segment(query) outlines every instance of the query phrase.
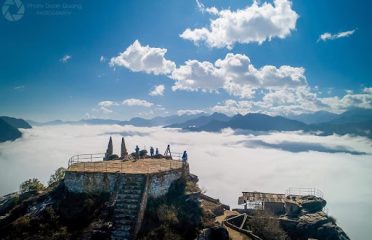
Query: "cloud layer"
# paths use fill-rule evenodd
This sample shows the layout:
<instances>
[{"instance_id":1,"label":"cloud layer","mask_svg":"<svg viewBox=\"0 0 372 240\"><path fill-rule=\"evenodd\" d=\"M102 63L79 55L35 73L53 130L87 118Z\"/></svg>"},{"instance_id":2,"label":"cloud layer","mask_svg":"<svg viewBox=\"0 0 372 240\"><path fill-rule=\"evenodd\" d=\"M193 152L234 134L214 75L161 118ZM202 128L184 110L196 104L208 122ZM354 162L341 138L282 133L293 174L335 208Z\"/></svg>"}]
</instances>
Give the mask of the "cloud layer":
<instances>
[{"instance_id":1,"label":"cloud layer","mask_svg":"<svg viewBox=\"0 0 372 240\"><path fill-rule=\"evenodd\" d=\"M192 41L196 44L203 43L210 47L215 47L219 48L226 47L231 49L235 43L257 43L261 44L265 41L269 41L275 37L284 39L295 29L298 15L292 8L292 3L288 0L274 0L274 3L272 4L266 2L260 5L256 0L252 5L245 8L232 11L228 9L224 10L218 10L214 7L206 8L199 2L197 2L200 9L204 12L214 15L216 18L210 20L210 25L207 27L193 29L187 28L180 36L181 38Z\"/></svg>"},{"instance_id":2,"label":"cloud layer","mask_svg":"<svg viewBox=\"0 0 372 240\"><path fill-rule=\"evenodd\" d=\"M354 34L356 30L357 29L353 29L353 30L346 31L333 34L328 32L321 34L318 40L319 41L323 41L334 40L336 39L348 37Z\"/></svg>"},{"instance_id":3,"label":"cloud layer","mask_svg":"<svg viewBox=\"0 0 372 240\"><path fill-rule=\"evenodd\" d=\"M133 44L128 47L124 52L120 53L117 57L111 58L110 63L111 66L121 66L129 69L134 72L139 72L141 71L157 75L162 74L167 74L173 71L175 67L175 63L164 58L168 49L160 48L154 48L147 46L142 46L137 39Z\"/></svg>"},{"instance_id":4,"label":"cloud layer","mask_svg":"<svg viewBox=\"0 0 372 240\"><path fill-rule=\"evenodd\" d=\"M125 136L127 145L130 152L138 144L141 148L153 146L165 150L166 144L171 144L172 151L180 152L186 149L189 154L191 171L199 176L201 186L207 190L207 194L235 207L237 202L237 198L242 191L250 191L283 192L289 187L316 187L322 190L325 194L330 214L336 217L338 222L353 239L368 239L369 233L367 217L372 214L372 192L369 187L372 183L371 141L365 138L344 136L315 136L299 133L267 133L259 135L254 135L248 132L236 132L227 129L221 133L207 133L183 132L173 129L151 128L138 128L130 126L109 125L105 126L81 126L62 125L54 126L36 127L32 129L24 130L24 137L13 142L0 143L0 194L8 193L16 190L21 182L28 178L37 177L45 183L53 171L59 167L67 165L68 158L72 155L81 153L104 152L109 136L113 136L114 152L119 152L121 135ZM354 152L364 152L368 155L350 154Z\"/></svg>"},{"instance_id":5,"label":"cloud layer","mask_svg":"<svg viewBox=\"0 0 372 240\"><path fill-rule=\"evenodd\" d=\"M130 98L131 99L127 99L122 102L123 105L130 106L135 106L148 107L146 108L153 106L154 104L145 100L140 99Z\"/></svg>"},{"instance_id":6,"label":"cloud layer","mask_svg":"<svg viewBox=\"0 0 372 240\"><path fill-rule=\"evenodd\" d=\"M163 85L158 85L154 87L153 90L150 91L149 95L152 96L163 96L164 94L165 86Z\"/></svg>"},{"instance_id":7,"label":"cloud layer","mask_svg":"<svg viewBox=\"0 0 372 240\"><path fill-rule=\"evenodd\" d=\"M171 78L177 81L172 90L179 90L177 89L196 91L196 90L211 91L216 91L222 88L232 95L241 97L250 98L256 89L261 88L273 89L282 88L295 88L299 86L304 86L307 84L305 74L304 76L305 69L301 67L294 67L283 65L278 68L271 65L266 65L260 68L256 68L251 62L250 58L243 54L238 54L228 53L224 59L219 59L212 63L206 61L202 62L195 60L190 60L172 72Z\"/></svg>"}]
</instances>

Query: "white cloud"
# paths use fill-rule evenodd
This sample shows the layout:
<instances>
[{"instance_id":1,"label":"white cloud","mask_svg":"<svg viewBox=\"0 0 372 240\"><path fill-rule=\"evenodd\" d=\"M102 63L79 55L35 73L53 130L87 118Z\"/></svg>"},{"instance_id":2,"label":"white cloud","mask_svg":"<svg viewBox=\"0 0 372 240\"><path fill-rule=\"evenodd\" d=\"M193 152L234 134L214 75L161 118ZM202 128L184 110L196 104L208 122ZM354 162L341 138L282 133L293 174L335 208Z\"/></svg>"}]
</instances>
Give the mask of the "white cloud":
<instances>
[{"instance_id":1,"label":"white cloud","mask_svg":"<svg viewBox=\"0 0 372 240\"><path fill-rule=\"evenodd\" d=\"M204 110L194 109L181 109L177 111L177 115L181 116L182 115L194 115L204 113L206 112Z\"/></svg>"},{"instance_id":2,"label":"white cloud","mask_svg":"<svg viewBox=\"0 0 372 240\"><path fill-rule=\"evenodd\" d=\"M194 60L188 60L185 64L174 70L171 76L176 82L172 89L177 90L179 89L193 91L199 90L210 91L216 91L223 88L232 95L247 98L253 97L256 88L269 88L273 89L280 88L295 88L308 85L304 74L305 69L301 67L294 67L283 65L278 68L274 66L268 65L262 67L258 69L252 64L248 56L241 54L228 53L224 59L218 59L214 64L207 61L201 62Z\"/></svg>"},{"instance_id":3,"label":"white cloud","mask_svg":"<svg viewBox=\"0 0 372 240\"><path fill-rule=\"evenodd\" d=\"M12 89L17 90L21 90L25 89L25 85L19 85L21 86L16 86Z\"/></svg>"},{"instance_id":4,"label":"white cloud","mask_svg":"<svg viewBox=\"0 0 372 240\"><path fill-rule=\"evenodd\" d=\"M104 62L108 61L106 60L108 59L103 56L100 56L100 62L104 63Z\"/></svg>"},{"instance_id":5,"label":"white cloud","mask_svg":"<svg viewBox=\"0 0 372 240\"><path fill-rule=\"evenodd\" d=\"M371 88L366 88L360 93L347 92L343 97L320 97L315 90L307 86L294 88L286 88L271 90L267 91L263 96L262 99L251 101L241 101L229 99L212 107L212 111L220 112L231 115L239 113L242 114L246 114L250 112L257 112L272 115L289 115L313 112L323 110L338 113L343 112L351 108L355 107L372 109L372 93Z\"/></svg>"},{"instance_id":6,"label":"white cloud","mask_svg":"<svg viewBox=\"0 0 372 240\"><path fill-rule=\"evenodd\" d=\"M97 104L99 108L99 111L105 114L109 114L114 112L113 111L111 108L114 106L118 106L120 104L118 103L113 101L105 100L107 101L102 101ZM97 110L96 108L95 110Z\"/></svg>"},{"instance_id":7,"label":"white cloud","mask_svg":"<svg viewBox=\"0 0 372 240\"><path fill-rule=\"evenodd\" d=\"M154 48L147 46L142 46L137 39L133 44L128 47L125 51L121 53L116 57L111 58L110 63L111 66L121 66L129 69L134 72L144 72L153 74L157 75L162 74L168 74L172 72L175 68L175 63L164 58L168 49L160 48Z\"/></svg>"},{"instance_id":8,"label":"white cloud","mask_svg":"<svg viewBox=\"0 0 372 240\"><path fill-rule=\"evenodd\" d=\"M214 112L218 112L223 113L229 115L241 114L244 115L250 112L251 112L252 106L253 103L250 101L238 101L230 99L226 100L221 104L218 104L210 109Z\"/></svg>"},{"instance_id":9,"label":"white cloud","mask_svg":"<svg viewBox=\"0 0 372 240\"><path fill-rule=\"evenodd\" d=\"M68 55L64 55L63 57L58 60L63 63L67 63L70 59L71 61L72 56Z\"/></svg>"},{"instance_id":10,"label":"white cloud","mask_svg":"<svg viewBox=\"0 0 372 240\"><path fill-rule=\"evenodd\" d=\"M117 103L112 101L106 100L108 101L102 101L98 103L98 106L109 107L116 106L120 105Z\"/></svg>"},{"instance_id":11,"label":"white cloud","mask_svg":"<svg viewBox=\"0 0 372 240\"><path fill-rule=\"evenodd\" d=\"M129 152L134 150L135 146L154 146L164 151L167 144L171 142L171 150L177 152L188 151L190 170L200 178L199 184L207 190L207 194L220 200L234 208L237 204L237 198L243 191L283 192L289 187L316 187L323 191L326 197L329 214L333 215L352 239L369 239L370 233L369 229L370 222L364 220L372 214L372 193L370 189L370 184L372 180L371 141L366 138L334 135L330 136L315 136L298 133L269 133L262 135L245 134L228 130L218 133L194 132L184 132L173 129L159 128L141 128L130 126L109 125L99 126L82 126L63 125L38 127L22 130L24 134L22 138L12 142L0 143L0 159L1 163L0 174L0 196L17 190L21 182L29 178L35 177L46 183L54 170L61 166L67 167L68 158L73 154L104 152L110 135L113 135L114 151L120 151L120 139L124 135ZM318 151L314 148L306 149L300 152L293 152L279 148L283 144L297 146L321 146L333 149L343 149L365 152L369 155L357 155L341 152L331 153ZM273 147L264 147L265 143ZM44 157L47 151L49 157ZM247 175L247 169L252 171ZM350 214L351 207L354 214Z\"/></svg>"},{"instance_id":12,"label":"white cloud","mask_svg":"<svg viewBox=\"0 0 372 240\"><path fill-rule=\"evenodd\" d=\"M352 107L354 107L372 109L372 88L364 88L362 92L358 93L348 92L344 96L340 97L337 96L319 99L325 104L326 104L331 107L334 111L339 112L344 111Z\"/></svg>"},{"instance_id":13,"label":"white cloud","mask_svg":"<svg viewBox=\"0 0 372 240\"><path fill-rule=\"evenodd\" d=\"M213 64L209 62L205 61L204 62L200 62L196 60L187 60L185 64L174 70L171 76L172 79L176 80L176 84L171 88L174 90L182 89L180 90L198 91L196 90L210 91L214 91L218 89L223 87L224 80L218 75L217 70Z\"/></svg>"},{"instance_id":14,"label":"white cloud","mask_svg":"<svg viewBox=\"0 0 372 240\"><path fill-rule=\"evenodd\" d=\"M130 106L135 106L150 107L154 105L154 104L145 100L138 99L132 98L128 99L127 99L122 102L123 105Z\"/></svg>"},{"instance_id":15,"label":"white cloud","mask_svg":"<svg viewBox=\"0 0 372 240\"><path fill-rule=\"evenodd\" d=\"M152 91L150 91L149 95L152 96L163 96L164 94L165 86L163 85L157 85L157 87L156 85Z\"/></svg>"},{"instance_id":16,"label":"white cloud","mask_svg":"<svg viewBox=\"0 0 372 240\"><path fill-rule=\"evenodd\" d=\"M274 0L274 3L272 4L266 2L260 5L255 0L252 5L245 8L232 11L228 9L219 11L215 7L207 8L197 0L197 4L200 10L216 16L216 19L211 19L209 27L198 28L194 29L187 28L180 36L181 38L192 41L196 44L204 42L207 46L221 48L223 47L232 48L235 43L251 43L253 42L261 44L265 41L270 41L272 38L277 37L282 39L290 35L291 31L295 30L298 14L292 8L292 2L289 0Z\"/></svg>"},{"instance_id":17,"label":"white cloud","mask_svg":"<svg viewBox=\"0 0 372 240\"><path fill-rule=\"evenodd\" d=\"M321 34L318 40L319 41L335 40L336 39L348 37L354 34L356 30L357 29L353 29L353 30L346 31L333 34L328 32Z\"/></svg>"}]
</instances>

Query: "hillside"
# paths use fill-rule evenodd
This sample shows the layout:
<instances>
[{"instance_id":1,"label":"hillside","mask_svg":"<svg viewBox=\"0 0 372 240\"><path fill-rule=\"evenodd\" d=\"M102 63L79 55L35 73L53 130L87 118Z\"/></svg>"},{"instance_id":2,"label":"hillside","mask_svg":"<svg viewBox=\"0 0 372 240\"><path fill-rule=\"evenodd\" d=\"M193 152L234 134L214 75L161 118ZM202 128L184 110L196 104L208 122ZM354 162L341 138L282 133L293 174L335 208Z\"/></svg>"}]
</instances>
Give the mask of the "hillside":
<instances>
[{"instance_id":1,"label":"hillside","mask_svg":"<svg viewBox=\"0 0 372 240\"><path fill-rule=\"evenodd\" d=\"M317 124L331 121L339 117L339 115L337 114L325 111L316 111L318 112L309 113L305 113L297 115L292 116L288 116L289 119L295 120L303 122L307 124Z\"/></svg>"},{"instance_id":2,"label":"hillside","mask_svg":"<svg viewBox=\"0 0 372 240\"><path fill-rule=\"evenodd\" d=\"M32 128L32 127L29 123L22 119L13 118L13 117L4 116L0 116L0 120L1 119L10 125L15 128L19 128L26 129Z\"/></svg>"},{"instance_id":3,"label":"hillside","mask_svg":"<svg viewBox=\"0 0 372 240\"><path fill-rule=\"evenodd\" d=\"M224 114L216 112L209 116L203 116L199 117L180 123L176 123L166 126L168 128L196 128L201 127L208 124L213 121L226 122L228 122L231 118Z\"/></svg>"},{"instance_id":4,"label":"hillside","mask_svg":"<svg viewBox=\"0 0 372 240\"><path fill-rule=\"evenodd\" d=\"M307 129L307 125L301 122L284 118L285 117L275 116L275 117L263 114L255 113L248 113L250 114L242 115L239 114L234 116L230 119L225 118L226 121L217 120L212 117L208 119L204 119L198 122L199 125L191 126L188 124L196 122L186 122L184 129L198 131L211 131L213 132L222 130L224 128L240 129L258 131L288 131L305 130Z\"/></svg>"},{"instance_id":5,"label":"hillside","mask_svg":"<svg viewBox=\"0 0 372 240\"><path fill-rule=\"evenodd\" d=\"M11 141L13 141L22 136L22 133L16 128L12 126L2 119L0 119L0 142Z\"/></svg>"}]
</instances>

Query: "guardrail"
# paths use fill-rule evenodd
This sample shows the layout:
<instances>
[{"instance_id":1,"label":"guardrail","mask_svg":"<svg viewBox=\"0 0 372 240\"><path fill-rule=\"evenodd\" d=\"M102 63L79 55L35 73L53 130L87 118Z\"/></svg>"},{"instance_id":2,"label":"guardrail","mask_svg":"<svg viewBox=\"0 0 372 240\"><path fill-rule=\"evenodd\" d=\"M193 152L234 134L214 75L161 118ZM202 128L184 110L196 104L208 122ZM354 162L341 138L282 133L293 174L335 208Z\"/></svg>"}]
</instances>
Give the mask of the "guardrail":
<instances>
[{"instance_id":1,"label":"guardrail","mask_svg":"<svg viewBox=\"0 0 372 240\"><path fill-rule=\"evenodd\" d=\"M292 187L287 189L286 193L287 197L289 195L296 195L301 196L310 195L322 198L324 198L324 196L323 192L318 189L314 188L294 188Z\"/></svg>"},{"instance_id":2,"label":"guardrail","mask_svg":"<svg viewBox=\"0 0 372 240\"><path fill-rule=\"evenodd\" d=\"M185 161L182 161L182 157L183 153L173 152L171 156L156 156L152 157L148 156L144 157L141 157L137 159L132 155L128 155L128 158L124 159L119 158L111 160L122 160L117 162L104 161L105 153L81 154L75 155L71 157L68 162L68 167L71 171L74 167L80 171L89 171L110 172L122 172L125 167L125 162L131 160L136 160L140 161L142 159L149 158L155 160L149 167L148 165L146 170L142 169L140 173L146 173L164 171L176 169L179 169L184 166ZM176 163L173 161L157 163L156 160L159 158L164 158L177 161ZM181 166L178 162L182 162Z\"/></svg>"},{"instance_id":3,"label":"guardrail","mask_svg":"<svg viewBox=\"0 0 372 240\"><path fill-rule=\"evenodd\" d=\"M94 153L92 154L81 154L75 155L71 157L70 158L68 162L68 167L69 167L73 164L83 162L89 162L98 161L97 159L101 159L99 161L103 161L103 159L105 155L105 153Z\"/></svg>"}]
</instances>

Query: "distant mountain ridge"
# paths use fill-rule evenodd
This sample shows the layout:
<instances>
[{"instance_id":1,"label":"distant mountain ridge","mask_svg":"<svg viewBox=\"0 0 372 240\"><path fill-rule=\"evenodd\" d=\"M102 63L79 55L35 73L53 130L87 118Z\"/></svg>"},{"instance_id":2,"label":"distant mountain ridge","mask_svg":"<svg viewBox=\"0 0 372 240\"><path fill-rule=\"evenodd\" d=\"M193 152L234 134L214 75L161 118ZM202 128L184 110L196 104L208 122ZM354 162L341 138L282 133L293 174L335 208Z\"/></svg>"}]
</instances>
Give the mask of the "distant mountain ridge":
<instances>
[{"instance_id":1,"label":"distant mountain ridge","mask_svg":"<svg viewBox=\"0 0 372 240\"><path fill-rule=\"evenodd\" d=\"M307 125L301 122L294 120L287 119L283 117L279 116L275 116L275 117L263 114L257 113L251 113L244 115L238 114L232 117L231 118L227 116L222 114L215 113L207 117L203 117L186 122L184 124L172 125L166 127L181 127L186 130L199 131L219 131L225 128L240 129L258 131L269 131L273 130L280 131L289 131L302 130L307 128Z\"/></svg>"},{"instance_id":2,"label":"distant mountain ridge","mask_svg":"<svg viewBox=\"0 0 372 240\"><path fill-rule=\"evenodd\" d=\"M6 116L0 116L0 120L1 119L10 125L15 128L19 128L28 129L33 127L26 121L22 119L15 118Z\"/></svg>"},{"instance_id":3,"label":"distant mountain ridge","mask_svg":"<svg viewBox=\"0 0 372 240\"><path fill-rule=\"evenodd\" d=\"M174 123L165 127L170 128L197 128L207 124L213 120L216 121L222 122L226 122L230 120L232 118L222 113L216 113L216 112L209 116L203 116L195 118L192 119L181 123Z\"/></svg>"},{"instance_id":4,"label":"distant mountain ridge","mask_svg":"<svg viewBox=\"0 0 372 240\"><path fill-rule=\"evenodd\" d=\"M215 113L208 115L204 113L192 115L174 115L162 117L155 117L151 119L147 119L136 117L126 121L107 119L85 119L77 121L62 121L58 120L45 123L34 123L35 125L82 124L88 124L92 125L107 124L132 125L142 127L164 126L166 128L180 128L187 131L203 131L218 132L225 128L239 129L257 131L301 131L317 133L321 131L323 135L337 134L350 134L364 136L372 138L372 109L363 109L355 108L340 114L338 114L322 111L287 117L279 116L271 116L259 113L249 113L245 115L238 114L231 117L221 113Z\"/></svg>"},{"instance_id":5,"label":"distant mountain ridge","mask_svg":"<svg viewBox=\"0 0 372 240\"><path fill-rule=\"evenodd\" d=\"M22 133L15 127L14 127L1 118L0 119L0 142L11 141L13 141L22 136Z\"/></svg>"},{"instance_id":6,"label":"distant mountain ridge","mask_svg":"<svg viewBox=\"0 0 372 240\"><path fill-rule=\"evenodd\" d=\"M144 127L163 126L171 124L176 124L206 115L204 112L199 114L194 114L174 115L162 117L160 116L149 119L142 118L138 117L135 117L127 121L120 120L106 119L84 119L76 121L69 121L55 120L47 122L38 122L30 120L29 121L32 125L36 126L59 125L65 124L76 125L84 124L95 125L113 124L124 125L132 125L140 127Z\"/></svg>"},{"instance_id":7,"label":"distant mountain ridge","mask_svg":"<svg viewBox=\"0 0 372 240\"><path fill-rule=\"evenodd\" d=\"M295 120L303 122L307 124L317 124L331 121L340 116L337 114L325 111L316 111L318 112L310 113L305 113L297 115L292 116L288 116L289 119Z\"/></svg>"},{"instance_id":8,"label":"distant mountain ridge","mask_svg":"<svg viewBox=\"0 0 372 240\"><path fill-rule=\"evenodd\" d=\"M322 135L340 134L341 135L349 134L369 137L372 138L372 109L352 109L341 114L337 114L325 112L316 112L312 114L303 114L302 117L305 117L309 120L306 122L319 122L321 123L307 124L301 121L290 119L280 116L272 116L256 113L251 113L244 115L238 114L232 117L225 116L223 121L216 119L216 113L209 116L205 116L178 124L174 124L165 126L171 128L182 128L183 130L196 131L203 131L218 132L225 128L239 129L257 131L294 131L301 130L301 131L317 133L320 131Z\"/></svg>"}]
</instances>

